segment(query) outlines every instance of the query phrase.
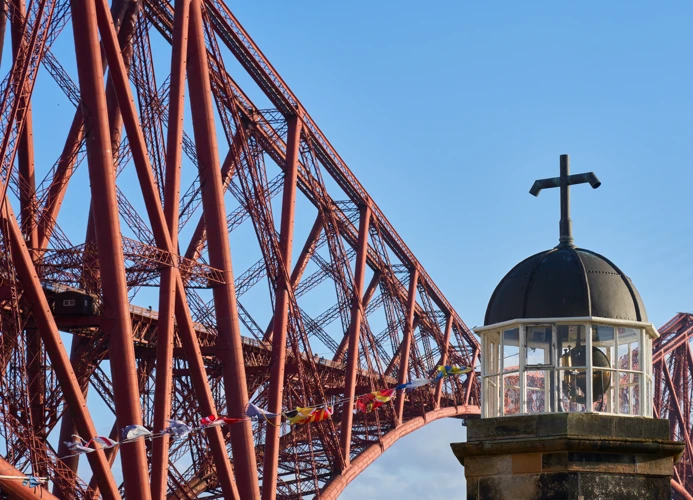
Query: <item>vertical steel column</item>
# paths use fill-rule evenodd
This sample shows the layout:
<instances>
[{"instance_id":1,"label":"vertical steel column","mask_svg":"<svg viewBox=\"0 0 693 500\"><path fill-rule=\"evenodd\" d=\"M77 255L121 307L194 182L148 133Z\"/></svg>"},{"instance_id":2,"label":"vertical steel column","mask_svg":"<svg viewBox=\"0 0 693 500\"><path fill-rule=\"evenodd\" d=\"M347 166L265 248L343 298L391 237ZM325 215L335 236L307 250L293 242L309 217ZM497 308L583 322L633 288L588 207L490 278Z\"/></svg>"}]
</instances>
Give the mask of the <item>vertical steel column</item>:
<instances>
[{"instance_id":1,"label":"vertical steel column","mask_svg":"<svg viewBox=\"0 0 693 500\"><path fill-rule=\"evenodd\" d=\"M106 0L96 0L97 17L106 54L111 65L113 81L113 88L116 93L126 131L129 139L136 171L154 236L157 246L169 254L177 253L172 245L165 216L154 180L144 138L137 115L131 93L124 61L118 49L115 32L108 11L108 4ZM176 282L175 291L175 312L179 330L179 335L189 366L192 381L202 414L216 414L216 411L198 341L187 306L184 285L177 267L170 267L171 272ZM217 426L206 430L217 475L225 498L238 500L239 496L221 431Z\"/></svg>"},{"instance_id":2,"label":"vertical steel column","mask_svg":"<svg viewBox=\"0 0 693 500\"><path fill-rule=\"evenodd\" d=\"M111 364L113 380L116 417L121 426L142 423L140 401L134 353L118 211L115 179L102 66L97 27L96 8L93 0L71 0L76 57L82 101L85 108L85 129L90 131L86 141L89 172L92 199L100 202L92 204L100 270L101 270L104 305L102 316L102 327L105 334L110 336L111 358L119 361ZM148 467L143 439L122 446L121 460L126 494L135 498L150 499Z\"/></svg>"},{"instance_id":3,"label":"vertical steel column","mask_svg":"<svg viewBox=\"0 0 693 500\"><path fill-rule=\"evenodd\" d=\"M216 410L213 397L208 382L205 366L191 318L188 311L182 281L177 272L177 279L175 299L176 318L179 328L179 337L189 366L193 387L198 398L200 411L206 415L216 414ZM210 445L217 477L222 487L224 498L230 500L241 499L236 483L233 479L233 470L227 455L226 445L220 428L215 426L206 430Z\"/></svg>"},{"instance_id":4,"label":"vertical steel column","mask_svg":"<svg viewBox=\"0 0 693 500\"><path fill-rule=\"evenodd\" d=\"M400 362L398 378L398 384L407 383L409 358L414 327L414 319L419 272L415 267L410 273L410 279L407 302L407 313L404 334L400 350ZM403 394L397 400L397 414L398 426L402 423L405 398Z\"/></svg>"},{"instance_id":5,"label":"vertical steel column","mask_svg":"<svg viewBox=\"0 0 693 500\"><path fill-rule=\"evenodd\" d=\"M453 323L453 317L451 313L448 313L447 316L443 343L441 356L440 361L440 365L445 365L447 361L449 342L451 334ZM436 385L435 394L435 410L440 406L441 392L442 394L443 379L440 379Z\"/></svg>"},{"instance_id":6,"label":"vertical steel column","mask_svg":"<svg viewBox=\"0 0 693 500\"><path fill-rule=\"evenodd\" d=\"M62 416L59 434L58 457L73 455L64 443L72 441L72 434L76 433L75 423L70 412L67 408ZM83 353L82 349L86 342L86 338L75 335L72 338L70 357L70 364L74 367ZM79 455L62 458L63 463L74 472L77 473L79 462ZM66 494L71 492L62 492L57 483L54 483L53 489L53 493L63 500L69 498ZM76 372L75 376L79 384L80 379L84 379L84 374ZM86 402L88 383L81 392Z\"/></svg>"},{"instance_id":7,"label":"vertical steel column","mask_svg":"<svg viewBox=\"0 0 693 500\"><path fill-rule=\"evenodd\" d=\"M297 176L300 144L301 123L296 115L288 119L287 142L287 150L284 181L279 243L283 267L278 277L273 328L271 369L269 393L269 411L273 413L281 413L283 393L289 306L289 289L293 289L290 280ZM280 446L280 417L274 417L273 425L267 426L263 470L263 480L262 499L269 500L276 498L276 486L278 470L278 458Z\"/></svg>"},{"instance_id":8,"label":"vertical steel column","mask_svg":"<svg viewBox=\"0 0 693 500\"><path fill-rule=\"evenodd\" d=\"M4 48L4 44L5 34L8 12L8 6L7 4L8 0L0 0L0 66L2 59L2 53Z\"/></svg>"},{"instance_id":9,"label":"vertical steel column","mask_svg":"<svg viewBox=\"0 0 693 500\"><path fill-rule=\"evenodd\" d=\"M38 243L38 233L34 218L35 190L35 175L32 112L32 107L30 102L26 104L24 126L20 137L17 151L20 194L20 218L23 232L30 250L34 250ZM41 434L44 409L44 385L42 369L42 355L40 337L36 329L26 329L27 347L27 370L31 423L34 432ZM16 60L20 47L24 43L23 36L26 14L26 6L24 0L12 0L14 5L11 27L13 59ZM32 259L37 256L32 253Z\"/></svg>"},{"instance_id":10,"label":"vertical steel column","mask_svg":"<svg viewBox=\"0 0 693 500\"><path fill-rule=\"evenodd\" d=\"M72 454L65 443L72 440L72 435L77 432L75 423L69 411L61 418L61 425L59 434L58 457ZM82 337L73 336L70 355L71 366L78 364L83 356L82 350L86 342ZM85 237L85 246L89 249L95 242L93 218L90 202L88 221ZM82 389L82 395L86 403L89 388L88 377L84 372L87 368L83 363L80 370L76 375L78 383ZM91 269L94 274L98 274L98 264L94 255L87 254L82 264L82 270ZM76 473L78 472L80 454L63 460L66 466ZM81 285L87 293L96 293L93 279L86 279L83 273ZM61 491L57 482L53 488L53 493L63 500L71 499L70 491ZM112 461L107 457L108 464L110 468ZM87 382L83 383L86 376Z\"/></svg>"},{"instance_id":11,"label":"vertical steel column","mask_svg":"<svg viewBox=\"0 0 693 500\"><path fill-rule=\"evenodd\" d=\"M180 175L182 155L182 145L186 65L190 0L176 0L174 12L174 26L172 47L169 117L167 140L166 177L164 191L164 213L170 236L171 249L177 249L178 231ZM176 284L174 269L169 267L162 269L160 295L158 336L156 351L156 371L154 405L154 429L164 429L171 410L172 367ZM160 439L153 441L151 493L153 499L165 498L167 489L169 436L165 435Z\"/></svg>"},{"instance_id":12,"label":"vertical steel column","mask_svg":"<svg viewBox=\"0 0 693 500\"><path fill-rule=\"evenodd\" d=\"M200 183L202 187L202 201L208 237L208 252L211 266L221 269L225 278L225 284L214 288L213 292L219 336L217 342L218 355L222 362L227 405L230 415L235 418L243 415L248 401L247 387L230 249L229 238L226 222L224 196L221 182L211 90L200 0L192 0L190 14L190 31L188 69L191 112L199 162ZM230 426L231 441L235 458L236 478L239 493L244 500L259 497L259 488L254 441L250 421Z\"/></svg>"},{"instance_id":13,"label":"vertical steel column","mask_svg":"<svg viewBox=\"0 0 693 500\"><path fill-rule=\"evenodd\" d=\"M79 106L76 111L52 182L49 188L43 215L38 223L39 235L38 252L45 250L49 242L57 216L67 189L69 179L74 168L78 150L85 132L83 111ZM118 0L112 0L111 13L116 29L122 27L118 33L120 46L123 50L123 58L128 64L132 56L132 40L137 18L137 4ZM110 77L106 87L106 100L109 111L109 123L111 127L111 141L118 144L122 125L121 115L117 110L118 104ZM64 444L75 431L74 423L68 413L61 422L58 456L70 454ZM96 242L94 229L92 207L90 202L85 241L87 248ZM82 263L83 269L91 269L94 274L98 274L98 264L92 255ZM74 473L78 471L79 455L65 459L65 463ZM95 293L93 280L84 281L84 274L82 285L88 293ZM79 337L74 337L70 359L72 363L83 354L75 351L75 343ZM108 64L102 51L103 75ZM55 483L53 492L62 498L62 494ZM87 399L88 383L83 389L83 396ZM78 380L82 379L83 375L79 373ZM109 464L114 461L109 457Z\"/></svg>"},{"instance_id":14,"label":"vertical steel column","mask_svg":"<svg viewBox=\"0 0 693 500\"><path fill-rule=\"evenodd\" d=\"M20 193L20 214L21 226L30 249L34 249L37 242L37 228L33 222L34 210L32 202L35 192L34 156L32 114L32 107L30 101L25 108L25 124L20 136L17 150ZM21 21L26 17L26 6L24 0L12 0L14 5L13 12L14 13L11 24L13 58L15 60L23 41L24 22Z\"/></svg>"},{"instance_id":15,"label":"vertical steel column","mask_svg":"<svg viewBox=\"0 0 693 500\"><path fill-rule=\"evenodd\" d=\"M119 31L120 46L123 59L128 68L133 54L133 36L136 26L139 6L137 2L126 2L126 0L112 0L112 16L114 29L121 27L121 22L125 21L125 27ZM114 168L117 158L123 125L123 121L116 95L111 75L109 74L106 81L106 104L110 129L111 149ZM95 238L93 223L93 203L90 203L88 220L87 235ZM105 75L108 65L102 45L101 47L101 55L103 74ZM73 169L75 157L61 164L67 169ZM82 128L76 132L80 135L72 136L79 141L85 132L83 121ZM86 237L86 244L96 240ZM65 147L68 148L70 138L68 137ZM82 119L76 113L75 120ZM59 204L52 209L60 209ZM59 173L65 175L67 171ZM61 203L61 199L56 201Z\"/></svg>"},{"instance_id":16,"label":"vertical steel column","mask_svg":"<svg viewBox=\"0 0 693 500\"><path fill-rule=\"evenodd\" d=\"M133 43L133 37L135 33L140 3L123 0L114 0L112 4L111 17L114 29L121 28L118 33L120 51L126 70L129 71L129 66L134 52ZM113 76L110 71L106 80L106 103L111 144L112 159L114 169L118 159L119 147L122 134L123 120L113 81ZM86 244L95 241L93 209L93 199L89 210ZM102 42L101 47L101 57L104 76L109 63ZM85 133L84 125L81 132ZM116 13L121 16L116 18Z\"/></svg>"},{"instance_id":17,"label":"vertical steel column","mask_svg":"<svg viewBox=\"0 0 693 500\"><path fill-rule=\"evenodd\" d=\"M345 376L345 401L343 405L342 412L340 443L343 455L344 468L348 467L350 463L351 430L353 419L353 408L356 385L356 375L359 357L359 341L362 319L364 311L362 301L366 267L366 261L368 249L368 237L371 213L370 207L365 204L361 206L355 270L354 292L352 297L350 326L348 334L348 341L347 364Z\"/></svg>"},{"instance_id":18,"label":"vertical steel column","mask_svg":"<svg viewBox=\"0 0 693 500\"><path fill-rule=\"evenodd\" d=\"M81 106L76 111L57 166L56 171L49 187L43 211L38 222L39 240L38 246L41 252L46 248L54 228L55 222L67 189L68 182L74 168L76 158L84 133L84 121ZM132 54L131 43L137 17L138 3L122 0L112 0L111 11L115 28L118 32L119 44L124 50L123 56L127 65ZM113 130L118 132L112 134L112 139L119 133L122 122L114 123L109 116ZM109 99L109 93L113 93L112 85L107 84L107 104L110 110L110 103L116 99ZM125 29L119 29L126 14L130 16L131 20L125 24ZM108 63L102 55L102 61L104 74Z\"/></svg>"},{"instance_id":19,"label":"vertical steel column","mask_svg":"<svg viewBox=\"0 0 693 500\"><path fill-rule=\"evenodd\" d=\"M54 371L59 382L69 409L72 413L77 429L81 436L87 440L97 435L95 428L59 333L27 247L9 203L5 202L2 207L2 216L8 220L9 236L14 264L39 332L40 332ZM105 499L121 499L119 491L102 450L88 453L87 457L101 488Z\"/></svg>"},{"instance_id":20,"label":"vertical steel column","mask_svg":"<svg viewBox=\"0 0 693 500\"><path fill-rule=\"evenodd\" d=\"M44 428L45 382L44 375L42 367L44 363L39 332L33 328L26 328L27 350L26 356L27 360L28 392L30 405L31 425L34 431L38 435L45 435L45 426Z\"/></svg>"}]
</instances>

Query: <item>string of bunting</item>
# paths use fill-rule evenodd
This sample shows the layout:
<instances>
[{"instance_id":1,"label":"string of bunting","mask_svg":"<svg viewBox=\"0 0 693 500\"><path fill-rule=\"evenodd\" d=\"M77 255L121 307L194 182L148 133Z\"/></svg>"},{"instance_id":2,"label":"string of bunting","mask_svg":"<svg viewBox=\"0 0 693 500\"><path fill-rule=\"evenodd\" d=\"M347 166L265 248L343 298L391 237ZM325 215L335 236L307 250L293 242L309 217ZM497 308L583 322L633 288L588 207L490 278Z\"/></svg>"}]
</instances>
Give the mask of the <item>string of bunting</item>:
<instances>
[{"instance_id":1,"label":"string of bunting","mask_svg":"<svg viewBox=\"0 0 693 500\"><path fill-rule=\"evenodd\" d=\"M26 487L35 488L47 483L48 477L39 477L30 475L24 476L0 475L0 479L7 480L21 480L21 484Z\"/></svg>"},{"instance_id":2,"label":"string of bunting","mask_svg":"<svg viewBox=\"0 0 693 500\"><path fill-rule=\"evenodd\" d=\"M251 403L247 405L244 418L234 418L210 415L201 419L198 426L194 427L179 420L167 420L168 428L157 432L153 432L140 425L128 425L121 430L121 442L102 436L97 436L88 441L75 434L72 435L73 440L65 443L72 454L61 457L63 459L132 442L140 438L155 439L168 435L174 440L184 439L190 434L212 427L234 424L251 419L263 419L272 425L276 425L270 419L282 416L289 425L302 425L329 419L333 415L335 405L348 402L351 398L346 397L307 407L299 407L279 413L271 413ZM470 367L445 365L436 367L434 378L416 378L392 388L354 396L356 412L368 413L380 407L395 397L398 391L406 392L438 382L443 378L465 374L474 369ZM29 475L27 479L34 477ZM44 478L33 478L36 480Z\"/></svg>"}]
</instances>

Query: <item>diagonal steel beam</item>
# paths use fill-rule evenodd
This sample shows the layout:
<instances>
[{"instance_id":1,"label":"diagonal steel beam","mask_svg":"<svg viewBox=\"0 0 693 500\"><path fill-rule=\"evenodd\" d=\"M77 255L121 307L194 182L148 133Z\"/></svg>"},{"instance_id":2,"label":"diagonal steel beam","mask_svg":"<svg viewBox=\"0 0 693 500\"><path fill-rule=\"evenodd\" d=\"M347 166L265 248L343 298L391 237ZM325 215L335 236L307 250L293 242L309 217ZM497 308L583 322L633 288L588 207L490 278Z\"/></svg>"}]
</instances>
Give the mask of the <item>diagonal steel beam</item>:
<instances>
[{"instance_id":1,"label":"diagonal steel beam","mask_svg":"<svg viewBox=\"0 0 693 500\"><path fill-rule=\"evenodd\" d=\"M171 83L164 196L164 213L170 236L171 249L177 248L180 175L182 156L182 143L186 62L189 26L190 0L177 0L175 4L174 34L171 64ZM154 415L154 424L156 429L164 429L171 413L172 361L173 353L176 280L174 268L168 267L162 270L161 280L159 325L157 345ZM153 443L151 495L153 499L163 498L167 491L169 436L167 435Z\"/></svg>"},{"instance_id":2,"label":"diagonal steel beam","mask_svg":"<svg viewBox=\"0 0 693 500\"><path fill-rule=\"evenodd\" d=\"M231 254L225 218L225 206L219 166L218 149L211 96L211 90L200 0L193 0L191 5L188 68L191 112L199 162L200 181L202 188L202 201L208 237L209 264L225 273L226 283L213 289L217 323L219 335L217 341L219 356L222 361L226 398L229 414L234 417L243 416L248 400L247 387L231 259ZM250 421L231 426L230 434L235 461L238 490L241 497L250 499L259 497L259 486L257 474L254 441Z\"/></svg>"},{"instance_id":3,"label":"diagonal steel beam","mask_svg":"<svg viewBox=\"0 0 693 500\"><path fill-rule=\"evenodd\" d=\"M163 250L172 254L174 250L157 190L155 186L143 136L134 106L124 64L117 45L113 26L110 22L107 1L97 0L96 4L105 49L111 66L115 89L132 150L134 162L156 243ZM186 353L195 390L200 403L200 409L208 414L217 414L214 402L207 379L198 341L192 323L180 274L177 268L171 268L176 281L175 292L175 311L181 342ZM230 464L227 457L222 435L218 426L207 430L215 466L226 498L239 498Z\"/></svg>"},{"instance_id":4,"label":"diagonal steel beam","mask_svg":"<svg viewBox=\"0 0 693 500\"><path fill-rule=\"evenodd\" d=\"M9 203L3 203L2 214L6 227L6 235L11 245L14 265L21 281L34 318L54 370L62 388L65 399L73 415L73 419L81 436L88 440L96 436L96 430L62 341L49 304L46 298L25 242ZM105 498L110 499L121 499L120 494L103 452L99 450L91 453L87 456Z\"/></svg>"},{"instance_id":5,"label":"diagonal steel beam","mask_svg":"<svg viewBox=\"0 0 693 500\"><path fill-rule=\"evenodd\" d=\"M85 126L89 133L86 142L92 200L100 200L92 204L95 235L98 248L98 257L102 280L104 307L102 326L106 334L110 336L110 352L119 362L111 365L114 382L114 392L117 420L121 426L143 423L136 374L136 370L121 237L108 115L97 27L97 10L94 0L71 0L76 56L83 105L90 111L85 118ZM150 499L148 469L144 440L138 440L123 447L121 454L126 495L145 499Z\"/></svg>"}]
</instances>

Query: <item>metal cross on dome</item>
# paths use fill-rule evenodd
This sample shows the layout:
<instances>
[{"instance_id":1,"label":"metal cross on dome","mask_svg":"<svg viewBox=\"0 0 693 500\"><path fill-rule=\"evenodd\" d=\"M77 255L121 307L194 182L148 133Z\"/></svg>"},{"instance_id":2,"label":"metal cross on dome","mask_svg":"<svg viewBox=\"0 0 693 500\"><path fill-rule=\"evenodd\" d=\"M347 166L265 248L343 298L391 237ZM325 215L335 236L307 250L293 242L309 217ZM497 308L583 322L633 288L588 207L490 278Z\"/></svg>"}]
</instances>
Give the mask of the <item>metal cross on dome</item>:
<instances>
[{"instance_id":1,"label":"metal cross on dome","mask_svg":"<svg viewBox=\"0 0 693 500\"><path fill-rule=\"evenodd\" d=\"M572 222L570 218L570 186L585 183L589 183L595 190L602 184L593 172L570 175L569 155L565 154L560 156L560 177L536 180L531 188L529 192L534 196L538 196L541 190L549 188L560 187L561 201L561 209L560 230L559 247L574 247L572 232Z\"/></svg>"}]
</instances>

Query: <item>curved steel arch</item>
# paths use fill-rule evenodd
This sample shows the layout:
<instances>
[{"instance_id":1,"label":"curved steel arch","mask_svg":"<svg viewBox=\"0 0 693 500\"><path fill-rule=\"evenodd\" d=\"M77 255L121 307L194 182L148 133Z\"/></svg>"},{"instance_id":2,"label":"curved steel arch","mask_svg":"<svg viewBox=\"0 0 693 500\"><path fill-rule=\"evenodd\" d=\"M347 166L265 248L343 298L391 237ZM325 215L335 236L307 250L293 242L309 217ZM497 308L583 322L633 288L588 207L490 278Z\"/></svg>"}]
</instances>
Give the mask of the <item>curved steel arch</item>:
<instances>
[{"instance_id":1,"label":"curved steel arch","mask_svg":"<svg viewBox=\"0 0 693 500\"><path fill-rule=\"evenodd\" d=\"M327 484L320 497L324 499L337 499L349 483L353 480L398 440L423 426L441 418L460 417L480 417L480 407L461 406L463 407L450 407L433 410L423 415L410 420L386 434L380 442L372 445L353 461L351 467L334 478Z\"/></svg>"}]
</instances>

